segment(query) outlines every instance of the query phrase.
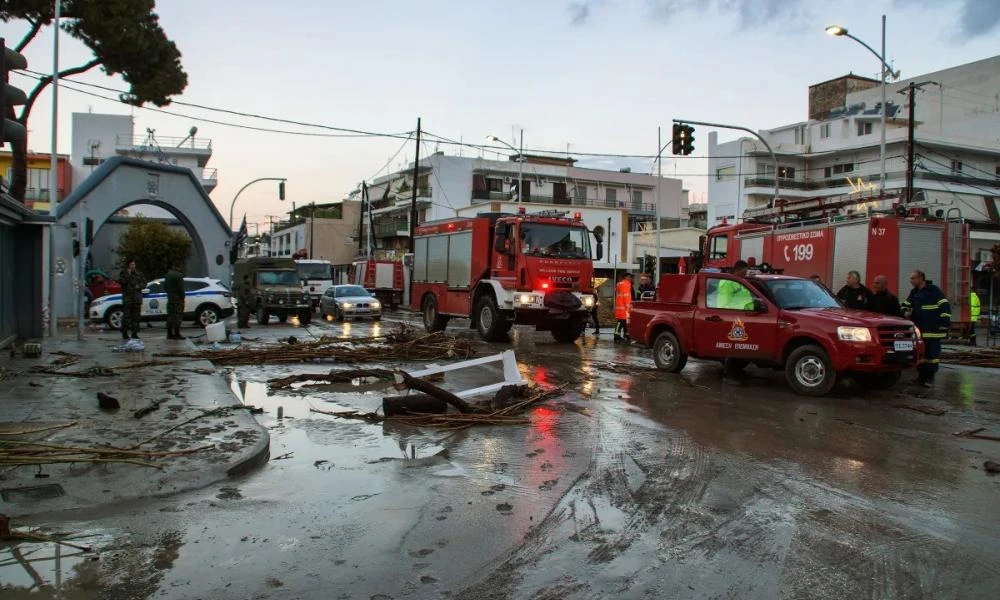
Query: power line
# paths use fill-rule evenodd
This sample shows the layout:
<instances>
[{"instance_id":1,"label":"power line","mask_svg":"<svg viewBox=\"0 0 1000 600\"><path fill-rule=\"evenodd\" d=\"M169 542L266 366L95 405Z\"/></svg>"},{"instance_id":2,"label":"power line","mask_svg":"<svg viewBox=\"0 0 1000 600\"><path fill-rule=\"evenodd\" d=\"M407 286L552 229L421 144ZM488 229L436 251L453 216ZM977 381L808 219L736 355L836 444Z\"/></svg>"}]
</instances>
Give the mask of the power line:
<instances>
[{"instance_id":1,"label":"power line","mask_svg":"<svg viewBox=\"0 0 1000 600\"><path fill-rule=\"evenodd\" d=\"M932 153L948 159L963 162L961 158L959 157L946 154L929 147L917 144L917 146ZM997 177L997 173L992 173L978 168L971 164L967 165L963 164L963 166L968 166L971 169L979 172L991 177Z\"/></svg>"},{"instance_id":2,"label":"power line","mask_svg":"<svg viewBox=\"0 0 1000 600\"><path fill-rule=\"evenodd\" d=\"M983 192L992 196L996 195L996 192L987 189L974 184L964 182L960 184ZM920 161L925 160L937 165L951 169L949 165L944 164L922 155L918 155L917 157ZM937 173L937 172L919 163L919 160L917 166L930 173ZM943 181L940 185L944 186Z\"/></svg>"}]
</instances>

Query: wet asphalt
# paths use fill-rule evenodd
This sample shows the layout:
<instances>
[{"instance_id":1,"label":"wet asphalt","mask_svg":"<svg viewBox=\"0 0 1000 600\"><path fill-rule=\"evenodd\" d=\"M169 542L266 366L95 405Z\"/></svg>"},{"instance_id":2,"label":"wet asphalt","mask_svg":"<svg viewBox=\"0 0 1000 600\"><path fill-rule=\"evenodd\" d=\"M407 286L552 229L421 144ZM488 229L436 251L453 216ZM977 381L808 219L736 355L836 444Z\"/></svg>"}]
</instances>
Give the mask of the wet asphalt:
<instances>
[{"instance_id":1,"label":"wet asphalt","mask_svg":"<svg viewBox=\"0 0 1000 600\"><path fill-rule=\"evenodd\" d=\"M255 473L196 492L70 514L41 514L31 523L73 533L101 550L97 556L47 544L0 547L0 590L5 598L466 598L996 598L1000 585L1000 514L996 509L1000 476L984 473L983 461L1000 461L1000 441L960 438L953 433L980 428L1000 436L1000 393L994 370L944 366L933 391L903 383L891 392L866 393L845 382L825 399L793 395L780 373L751 368L738 380L724 378L719 365L694 361L678 376L655 371L648 351L590 335L573 345L556 345L547 334L516 327L510 344L475 344L479 355L514 347L523 376L544 387L569 382L566 394L532 410L530 425L479 427L456 432L338 419L309 409L374 411L391 390L364 382L269 391L269 378L350 366L325 364L237 367L225 372L236 395L267 411L258 418L272 433L271 461ZM291 324L250 329L247 338L365 337L396 327L389 315L381 324L316 322L304 329ZM499 368L482 367L445 376L445 387L459 390L499 380ZM928 415L903 406L945 409L944 415ZM472 337L460 320L448 331ZM416 364L386 363L378 366L418 368Z\"/></svg>"}]
</instances>

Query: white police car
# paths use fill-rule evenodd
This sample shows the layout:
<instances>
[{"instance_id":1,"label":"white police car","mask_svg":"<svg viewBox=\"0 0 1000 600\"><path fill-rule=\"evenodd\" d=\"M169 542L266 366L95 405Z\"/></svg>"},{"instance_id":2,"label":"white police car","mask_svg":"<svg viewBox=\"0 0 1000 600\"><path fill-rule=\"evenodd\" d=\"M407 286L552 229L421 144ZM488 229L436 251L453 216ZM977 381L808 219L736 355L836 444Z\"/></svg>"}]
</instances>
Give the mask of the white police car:
<instances>
[{"instance_id":1,"label":"white police car","mask_svg":"<svg viewBox=\"0 0 1000 600\"><path fill-rule=\"evenodd\" d=\"M183 319L193 321L196 325L205 326L215 323L232 315L234 311L231 291L217 279L203 278L184 278L185 296ZM120 329L124 312L121 294L112 294L95 299L89 306L89 319L94 322L104 322L113 329ZM148 283L143 292L143 300L141 314L141 321L165 321L167 314L167 295L163 288L164 280L158 279Z\"/></svg>"}]
</instances>

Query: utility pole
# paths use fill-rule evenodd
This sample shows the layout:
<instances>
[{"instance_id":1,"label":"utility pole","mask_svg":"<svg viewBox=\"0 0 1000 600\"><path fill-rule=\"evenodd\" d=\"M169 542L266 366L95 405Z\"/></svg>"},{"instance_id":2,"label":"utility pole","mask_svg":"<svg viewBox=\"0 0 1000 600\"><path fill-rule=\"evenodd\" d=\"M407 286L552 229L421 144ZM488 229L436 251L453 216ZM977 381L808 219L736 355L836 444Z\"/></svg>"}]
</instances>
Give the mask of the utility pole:
<instances>
[{"instance_id":1,"label":"utility pole","mask_svg":"<svg viewBox=\"0 0 1000 600\"><path fill-rule=\"evenodd\" d=\"M312 202L311 205L310 217L309 250L309 258L312 259L314 258L314 235L315 213L315 202Z\"/></svg>"},{"instance_id":2,"label":"utility pole","mask_svg":"<svg viewBox=\"0 0 1000 600\"><path fill-rule=\"evenodd\" d=\"M908 86L903 90L898 91L901 94L908 94L908 126L906 167L905 186L905 202L908 203L912 201L913 197L913 180L915 168L915 92L924 86L929 84L940 85L935 82L929 81L918 83L910 82Z\"/></svg>"},{"instance_id":3,"label":"utility pole","mask_svg":"<svg viewBox=\"0 0 1000 600\"><path fill-rule=\"evenodd\" d=\"M411 201L409 229L409 253L415 253L415 229L417 217L418 174L419 169L421 134L421 118L418 117L416 135L416 152L413 173L413 183Z\"/></svg>"},{"instance_id":4,"label":"utility pole","mask_svg":"<svg viewBox=\"0 0 1000 600\"><path fill-rule=\"evenodd\" d=\"M364 223L365 213L365 204L367 197L367 184L363 180L361 190L361 201L359 217L358 236L358 256L362 256L363 242Z\"/></svg>"},{"instance_id":5,"label":"utility pole","mask_svg":"<svg viewBox=\"0 0 1000 600\"><path fill-rule=\"evenodd\" d=\"M657 157L657 180L655 192L656 245L656 249L655 253L656 259L653 277L654 285L658 286L661 277L660 258L661 236L660 193L660 189L662 182L662 140L661 127L658 126L658 139L657 144L658 148Z\"/></svg>"}]
</instances>

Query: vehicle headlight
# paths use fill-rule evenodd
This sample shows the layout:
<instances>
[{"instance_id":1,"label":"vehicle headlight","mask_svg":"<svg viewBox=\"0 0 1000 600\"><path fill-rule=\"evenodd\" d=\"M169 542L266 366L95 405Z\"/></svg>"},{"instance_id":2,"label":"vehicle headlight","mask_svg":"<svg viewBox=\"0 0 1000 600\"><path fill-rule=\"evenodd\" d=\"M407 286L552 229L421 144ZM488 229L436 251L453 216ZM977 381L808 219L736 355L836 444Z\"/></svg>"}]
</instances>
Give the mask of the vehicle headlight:
<instances>
[{"instance_id":1,"label":"vehicle headlight","mask_svg":"<svg viewBox=\"0 0 1000 600\"><path fill-rule=\"evenodd\" d=\"M594 305L594 297L592 296L584 296L582 299L583 306L587 308L592 308Z\"/></svg>"},{"instance_id":2,"label":"vehicle headlight","mask_svg":"<svg viewBox=\"0 0 1000 600\"><path fill-rule=\"evenodd\" d=\"M377 301L373 301L370 306L374 309L379 309L381 306L379 302Z\"/></svg>"},{"instance_id":3,"label":"vehicle headlight","mask_svg":"<svg viewBox=\"0 0 1000 600\"><path fill-rule=\"evenodd\" d=\"M349 302L345 302L341 304L343 308L349 308L353 307L353 304Z\"/></svg>"},{"instance_id":4,"label":"vehicle headlight","mask_svg":"<svg viewBox=\"0 0 1000 600\"><path fill-rule=\"evenodd\" d=\"M308 294L304 294L302 298L304 302L305 300L307 303L310 299L310 297Z\"/></svg>"},{"instance_id":5,"label":"vehicle headlight","mask_svg":"<svg viewBox=\"0 0 1000 600\"><path fill-rule=\"evenodd\" d=\"M267 302L269 303L273 303L274 299L274 296L270 294L267 297Z\"/></svg>"},{"instance_id":6,"label":"vehicle headlight","mask_svg":"<svg viewBox=\"0 0 1000 600\"><path fill-rule=\"evenodd\" d=\"M839 339L843 341L858 342L870 342L872 339L870 330L865 327L852 327L842 326L837 329Z\"/></svg>"},{"instance_id":7,"label":"vehicle headlight","mask_svg":"<svg viewBox=\"0 0 1000 600\"><path fill-rule=\"evenodd\" d=\"M522 304L528 304L532 303L532 295L528 294L522 294L519 298L519 302Z\"/></svg>"}]
</instances>

